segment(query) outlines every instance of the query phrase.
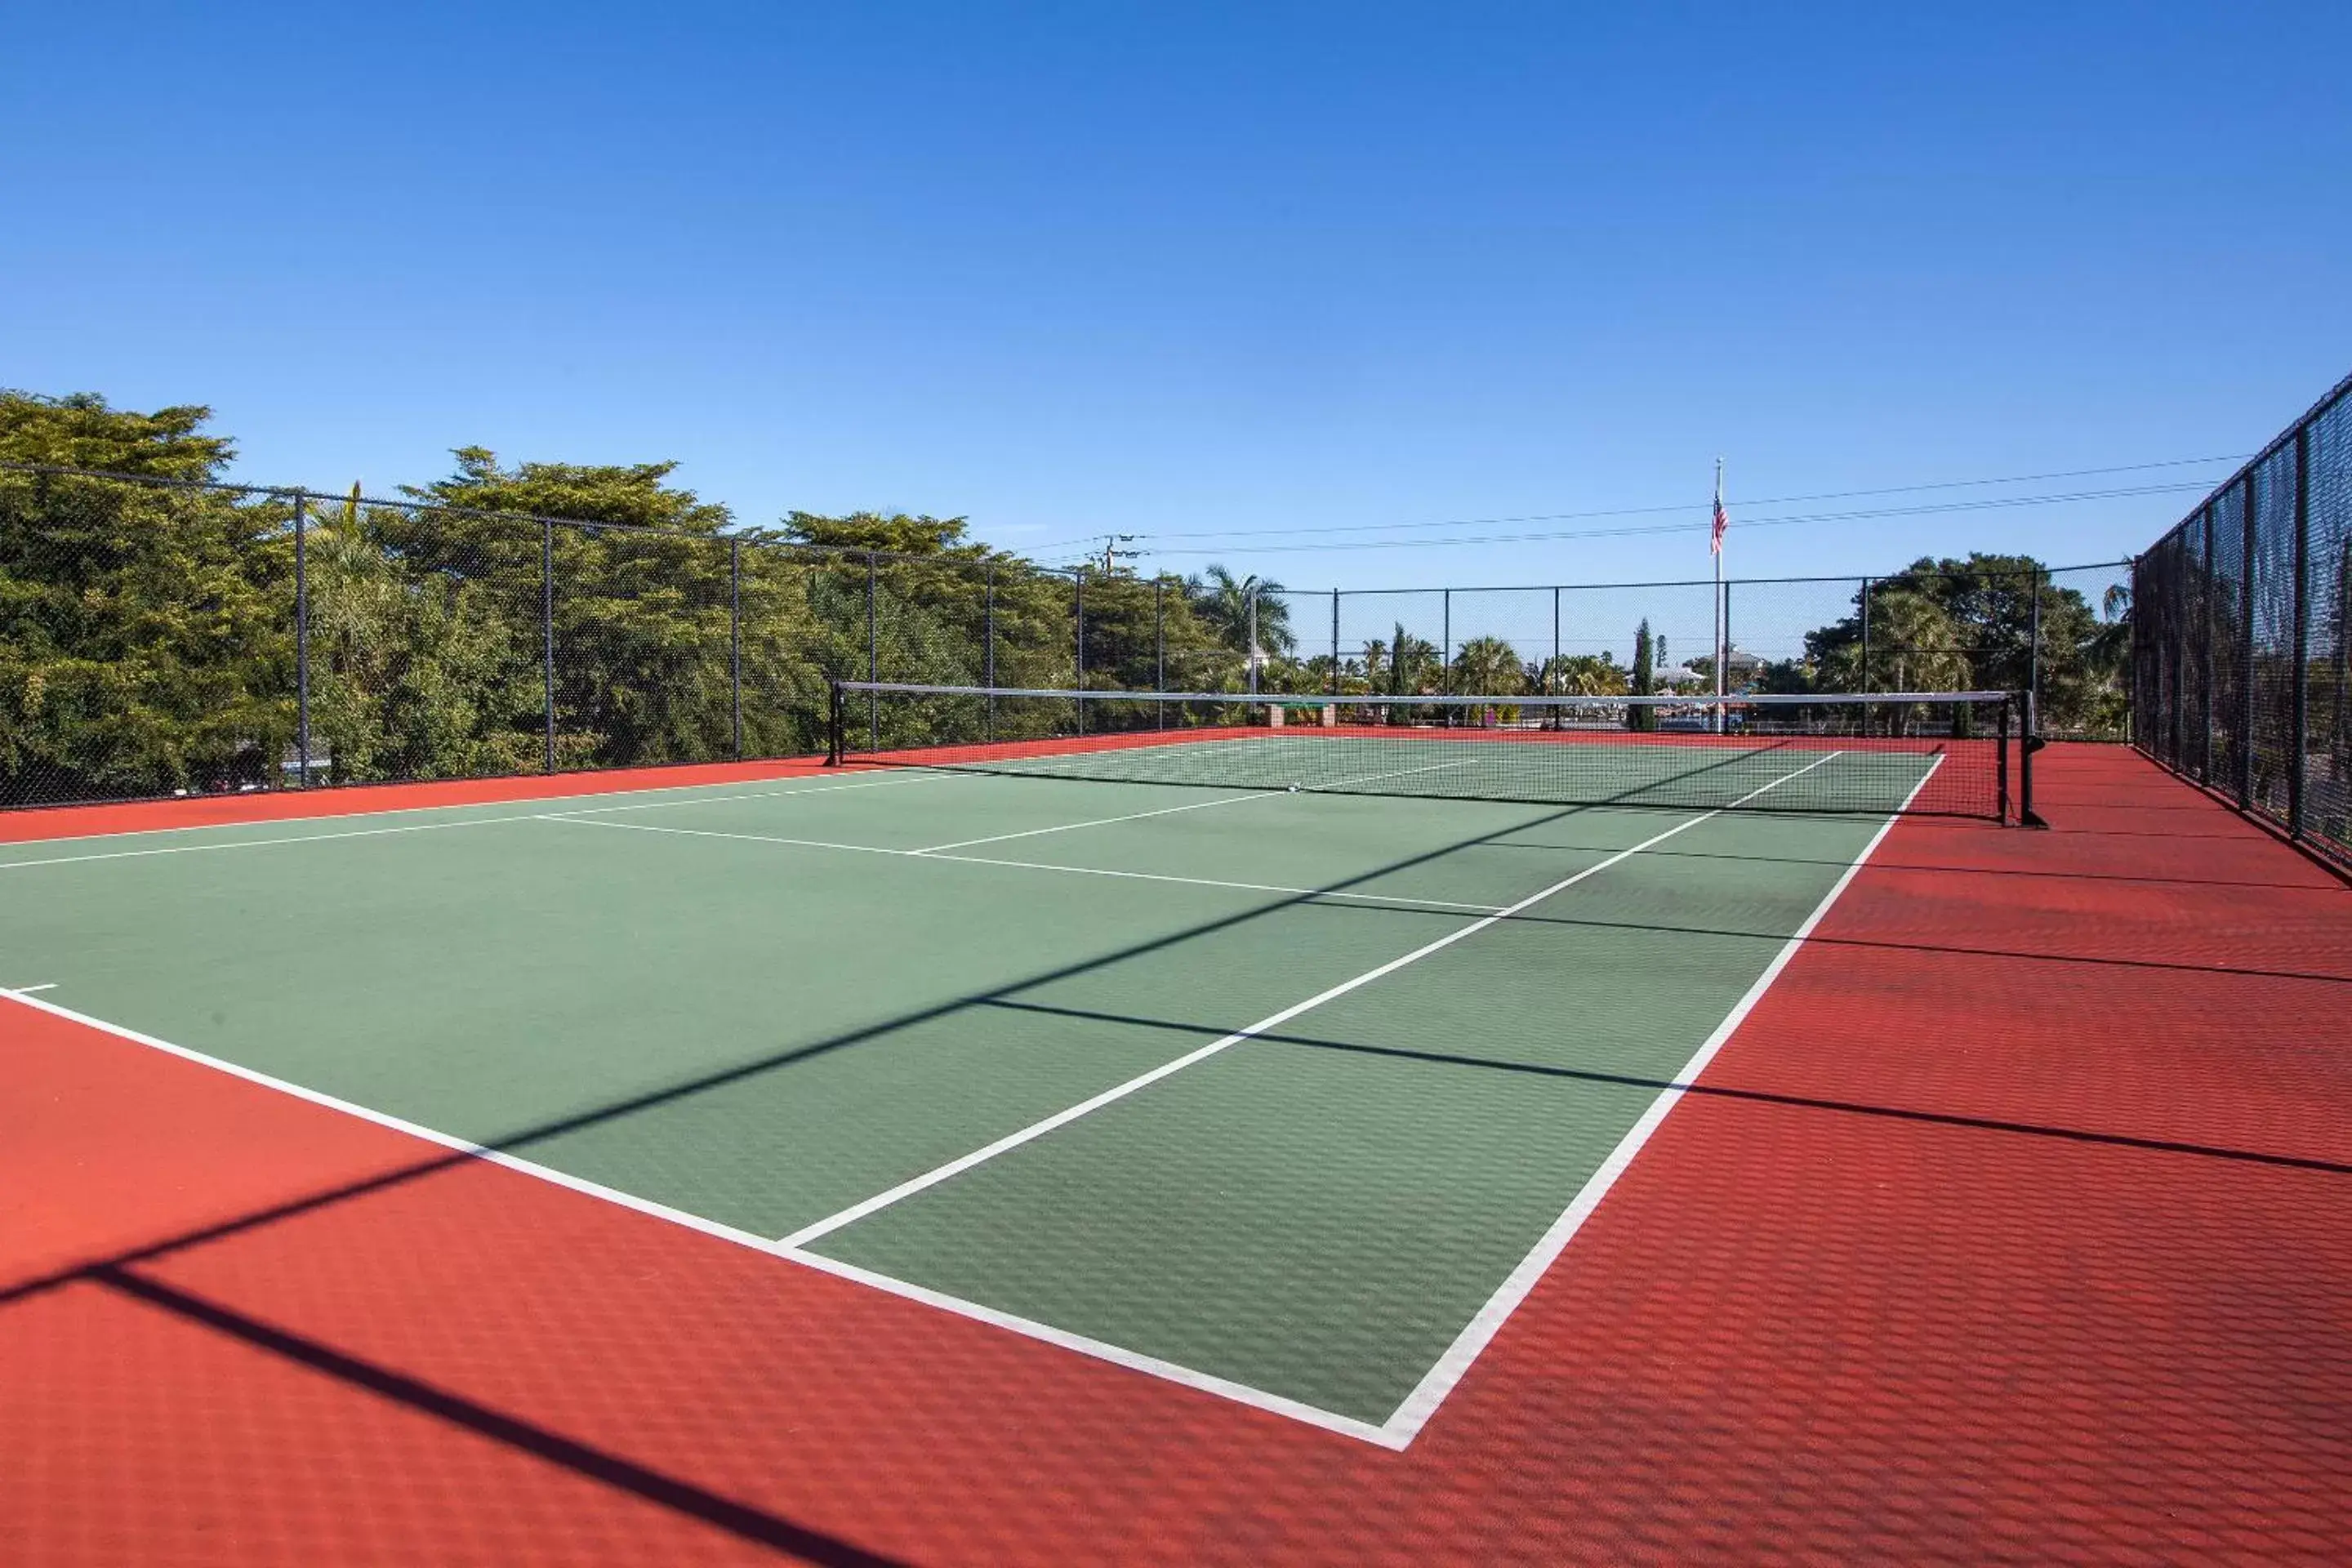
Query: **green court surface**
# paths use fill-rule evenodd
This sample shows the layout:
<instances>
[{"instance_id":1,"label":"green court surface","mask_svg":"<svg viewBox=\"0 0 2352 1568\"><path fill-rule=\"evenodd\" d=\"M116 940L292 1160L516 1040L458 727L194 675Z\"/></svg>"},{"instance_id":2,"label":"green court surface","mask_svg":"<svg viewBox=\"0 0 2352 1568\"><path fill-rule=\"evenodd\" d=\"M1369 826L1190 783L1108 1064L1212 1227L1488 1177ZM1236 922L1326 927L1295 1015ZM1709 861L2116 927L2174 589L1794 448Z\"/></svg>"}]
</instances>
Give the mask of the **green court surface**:
<instances>
[{"instance_id":1,"label":"green court surface","mask_svg":"<svg viewBox=\"0 0 2352 1568\"><path fill-rule=\"evenodd\" d=\"M1715 814L1256 792L898 771L0 847L0 986L39 987L39 1002L528 1162L901 1293L1379 1441L1411 1436L1691 1068L1885 824L1882 816Z\"/></svg>"}]
</instances>

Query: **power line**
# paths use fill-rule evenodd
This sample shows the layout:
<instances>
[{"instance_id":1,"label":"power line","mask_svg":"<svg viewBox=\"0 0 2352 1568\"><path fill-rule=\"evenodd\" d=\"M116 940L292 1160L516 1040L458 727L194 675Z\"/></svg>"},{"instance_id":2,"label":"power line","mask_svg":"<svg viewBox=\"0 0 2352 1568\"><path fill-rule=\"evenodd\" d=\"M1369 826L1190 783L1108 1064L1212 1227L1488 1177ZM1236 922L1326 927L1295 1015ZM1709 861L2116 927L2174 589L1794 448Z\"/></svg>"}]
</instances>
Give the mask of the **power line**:
<instances>
[{"instance_id":1,"label":"power line","mask_svg":"<svg viewBox=\"0 0 2352 1568\"><path fill-rule=\"evenodd\" d=\"M1340 525L1320 527L1166 531L1143 535L1143 539L1257 539L1358 532L1381 532L1468 527L1497 527L1536 522L1566 521L1707 511L1701 503L1685 502L1663 505L1400 523ZM1743 509L1969 488L1979 488L2244 461L2243 454L2171 459L1997 478L1984 478L1770 498L1746 498L1735 502ZM1098 535L1033 547L1039 554L1091 543ZM2210 488L2199 484L2185 484L2123 493L2168 493L2181 489ZM1544 535L1535 537L1611 537L1616 530L1580 534ZM1175 551L1158 553L1198 553L1202 552ZM1855 512L1853 517L1882 514Z\"/></svg>"},{"instance_id":2,"label":"power line","mask_svg":"<svg viewBox=\"0 0 2352 1568\"><path fill-rule=\"evenodd\" d=\"M1498 526L1708 511L1706 502L1683 502L1640 507L1419 521L1290 528L1163 531L1145 535L1146 540L1171 539L1261 538ZM2242 454L2172 459L1996 478L1984 478L1768 498L1743 498L1734 503L1745 509L1971 488L1981 488L2244 461ZM1039 548L1048 550L1077 545L1087 541L1071 540Z\"/></svg>"},{"instance_id":3,"label":"power line","mask_svg":"<svg viewBox=\"0 0 2352 1568\"><path fill-rule=\"evenodd\" d=\"M1708 521L1588 530L1550 531L1425 539L1150 550L1153 555L1219 556L1235 554L1381 550L1643 536L1701 531L1711 525ZM2210 488L2201 480L2095 490L1986 499L1902 508L1879 508L1739 519L1734 526L1743 529L1916 516L2203 491ZM1706 510L1703 507L1646 510ZM1622 515L1626 512L1580 515Z\"/></svg>"}]
</instances>

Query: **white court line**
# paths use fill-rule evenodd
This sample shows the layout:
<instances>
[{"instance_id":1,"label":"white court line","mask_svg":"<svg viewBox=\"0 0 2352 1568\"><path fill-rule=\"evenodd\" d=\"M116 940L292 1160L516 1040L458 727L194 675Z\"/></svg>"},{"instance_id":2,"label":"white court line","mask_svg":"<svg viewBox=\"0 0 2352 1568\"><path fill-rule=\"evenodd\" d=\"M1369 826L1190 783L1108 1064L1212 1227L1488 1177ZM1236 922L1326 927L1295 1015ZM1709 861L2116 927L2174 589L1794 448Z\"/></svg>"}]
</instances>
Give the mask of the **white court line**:
<instances>
[{"instance_id":1,"label":"white court line","mask_svg":"<svg viewBox=\"0 0 2352 1568\"><path fill-rule=\"evenodd\" d=\"M789 1262L1102 1361L1375 1445L1399 1447L1370 1423L954 1296L810 1253L793 1251L772 1239L314 1089L109 1021L25 995L23 990L0 990L0 996L16 996L40 1012L410 1137L432 1145Z\"/></svg>"},{"instance_id":2,"label":"white court line","mask_svg":"<svg viewBox=\"0 0 2352 1568\"><path fill-rule=\"evenodd\" d=\"M940 856L946 851L1100 826L1104 826L1252 800L1285 798L1293 792L1268 787L1206 801L1098 819L1077 822L940 845L909 852L922 856ZM1326 785L1305 786L1303 793L1321 793L1342 786L1415 774L1462 765L1465 758L1425 766L1344 778Z\"/></svg>"},{"instance_id":3,"label":"white court line","mask_svg":"<svg viewBox=\"0 0 2352 1568\"><path fill-rule=\"evenodd\" d=\"M56 989L58 983L43 983L26 986L0 988L9 994L24 996Z\"/></svg>"},{"instance_id":4,"label":"white court line","mask_svg":"<svg viewBox=\"0 0 2352 1568\"><path fill-rule=\"evenodd\" d=\"M541 1181L714 1237L1151 1376L1392 1450L1402 1450L1510 1310L1494 1311L1511 1288L1498 1291L1480 1318L1493 1320L1440 1387L1434 1371L1388 1422L1378 1426L923 1287L878 1274L611 1187L17 992L3 992L26 1006ZM1890 817L1717 1036L1725 1037L1893 826ZM1528 1286L1566 1243L1566 1215L1512 1278L1528 1274ZM1722 1041L1714 1037L1677 1081L1695 1077ZM1638 1144L1630 1135L1618 1152L1627 1161ZM1472 1336L1467 1329L1447 1355L1454 1359ZM1660 836L1660 839L1706 819L1700 816ZM1425 1405L1409 1424L1403 1418L1417 1404Z\"/></svg>"},{"instance_id":5,"label":"white court line","mask_svg":"<svg viewBox=\"0 0 2352 1568\"><path fill-rule=\"evenodd\" d=\"M1467 912L1494 913L1497 906L1388 895L1257 883L959 855L927 849L921 850L718 830L698 829L638 823L616 823L565 813L544 813L536 819L641 832L757 843L1014 868L1058 874L1102 877L1370 903L1404 905Z\"/></svg>"},{"instance_id":6,"label":"white court line","mask_svg":"<svg viewBox=\"0 0 2352 1568\"><path fill-rule=\"evenodd\" d=\"M1588 1179L1568 1205L1381 1427L1392 1447L1402 1449L1412 1441L1554 1262L1653 1134L1765 994L1942 763L1940 754L1871 837L1739 1000Z\"/></svg>"},{"instance_id":7,"label":"white court line","mask_svg":"<svg viewBox=\"0 0 2352 1568\"><path fill-rule=\"evenodd\" d=\"M943 844L908 851L911 855L930 856L958 849L1192 811L1262 798L1265 792L1252 792L1104 818L1081 821Z\"/></svg>"},{"instance_id":8,"label":"white court line","mask_svg":"<svg viewBox=\"0 0 2352 1568\"><path fill-rule=\"evenodd\" d=\"M549 814L525 813L502 816L394 825L340 832L164 846L0 862L0 872L37 867L269 847L475 826L540 819ZM612 812L710 803L719 801L771 798L932 781L951 775L933 773L916 776L902 775L855 784L834 784L740 795L582 807L582 811ZM456 806L404 809L457 810L465 807ZM198 826L215 828L240 825L209 824ZM194 831L190 827L155 831Z\"/></svg>"},{"instance_id":9,"label":"white court line","mask_svg":"<svg viewBox=\"0 0 2352 1568\"><path fill-rule=\"evenodd\" d=\"M1778 777L1725 806L1691 817L1628 848L1617 852L1508 906L1056 1113L782 1237L782 1246L797 1248L961 1174L1328 1003L1422 960L1520 912L1626 859L1798 777L1842 754L1833 751L1801 768Z\"/></svg>"}]
</instances>

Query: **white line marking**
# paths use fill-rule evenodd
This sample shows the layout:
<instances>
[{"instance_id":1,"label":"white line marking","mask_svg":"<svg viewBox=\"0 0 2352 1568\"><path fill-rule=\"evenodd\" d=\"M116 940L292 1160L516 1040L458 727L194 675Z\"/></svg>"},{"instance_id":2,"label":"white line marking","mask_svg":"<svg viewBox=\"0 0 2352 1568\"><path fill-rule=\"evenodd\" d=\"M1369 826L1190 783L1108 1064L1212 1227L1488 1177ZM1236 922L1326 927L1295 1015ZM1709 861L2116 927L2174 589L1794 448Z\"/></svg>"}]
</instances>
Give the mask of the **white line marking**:
<instances>
[{"instance_id":1,"label":"white line marking","mask_svg":"<svg viewBox=\"0 0 2352 1568\"><path fill-rule=\"evenodd\" d=\"M1101 1361L1380 1447L1402 1452L1560 1249L1648 1134L1629 1134L1611 1159L1606 1182L1597 1173L1571 1206L1386 1424L1372 1424L851 1265L555 1169L32 996L46 984L0 992L36 1010L551 1184L711 1237ZM1887 820L1759 982L1675 1081L1691 1082L1894 826ZM1622 858L1717 814L1710 812L1611 858ZM1798 775L1792 773L1742 798L1743 802ZM1654 1106L1645 1126L1652 1130L1664 1111ZM1838 756L1833 752L1799 773ZM1604 860L1570 881L1604 868ZM1925 775L1904 804L1926 784Z\"/></svg>"},{"instance_id":2,"label":"white line marking","mask_svg":"<svg viewBox=\"0 0 2352 1568\"><path fill-rule=\"evenodd\" d=\"M349 839L540 819L548 813L521 814L395 825L331 833L300 835L187 845L172 845L12 861L0 860L0 872L37 867ZM577 808L582 811L617 812L737 800L771 798L932 781L953 775L933 773L918 776L905 775L846 784L837 784L720 796L711 796ZM462 806L402 809L457 810ZM241 825L210 824L199 826L216 828ZM194 831L193 827L143 831Z\"/></svg>"},{"instance_id":3,"label":"white line marking","mask_svg":"<svg viewBox=\"0 0 2352 1568\"><path fill-rule=\"evenodd\" d=\"M920 858L1073 874L1213 887L1330 900L1430 908L1446 910L1483 914L1498 912L1502 906L1408 896L1356 892L1333 889L1301 888L1044 862L1033 862L927 852Z\"/></svg>"},{"instance_id":4,"label":"white line marking","mask_svg":"<svg viewBox=\"0 0 2352 1568\"><path fill-rule=\"evenodd\" d=\"M56 989L58 983L44 983L25 986L3 988L10 994L24 996Z\"/></svg>"},{"instance_id":5,"label":"white line marking","mask_svg":"<svg viewBox=\"0 0 2352 1568\"><path fill-rule=\"evenodd\" d=\"M810 1252L771 1243L778 1256L859 1284L1192 1389L1392 1450L1404 1447L1379 1426L1160 1358Z\"/></svg>"},{"instance_id":6,"label":"white line marking","mask_svg":"<svg viewBox=\"0 0 2352 1568\"><path fill-rule=\"evenodd\" d=\"M943 856L943 852L983 845L1152 817L1253 800L1285 799L1290 792L1268 787L1242 794L1174 806L955 842L915 850L909 853L927 856ZM1340 779L1329 784L1300 786L1303 793L1323 793L1348 785L1426 773L1463 765L1466 759L1457 759L1429 765Z\"/></svg>"},{"instance_id":7,"label":"white line marking","mask_svg":"<svg viewBox=\"0 0 2352 1568\"><path fill-rule=\"evenodd\" d=\"M1807 773L1841 754L1833 751L1795 771L1780 776L1729 804L1685 820L1628 848L1617 852L1508 906L1046 1118L782 1237L782 1246L798 1248L974 1168L1286 1022L1446 948L1520 912L1626 859Z\"/></svg>"},{"instance_id":8,"label":"white line marking","mask_svg":"<svg viewBox=\"0 0 2352 1568\"><path fill-rule=\"evenodd\" d=\"M141 1032L12 991L2 991L40 1012L551 1184L778 1258L1121 1367L1377 1446L1400 1447L1375 1425L939 1291L811 1253L799 1252L758 1235L377 1110Z\"/></svg>"},{"instance_id":9,"label":"white line marking","mask_svg":"<svg viewBox=\"0 0 2352 1568\"><path fill-rule=\"evenodd\" d=\"M1942 762L1939 756L1880 826L1743 995L1590 1177L1559 1215L1381 1427L1400 1450L1411 1442L1548 1270L1663 1121L1761 999L1864 865Z\"/></svg>"},{"instance_id":10,"label":"white line marking","mask_svg":"<svg viewBox=\"0 0 2352 1568\"><path fill-rule=\"evenodd\" d=\"M943 844L908 851L911 855L936 855L953 850L1013 840L1153 817L1265 798L1265 794L1253 792L1104 818L1087 820Z\"/></svg>"},{"instance_id":11,"label":"white line marking","mask_svg":"<svg viewBox=\"0 0 2352 1568\"><path fill-rule=\"evenodd\" d=\"M1104 877L1323 899L1431 908L1466 912L1495 913L1498 907L1409 897L1275 885L951 854L940 851L902 848L718 830L696 829L640 823L615 823L564 813L545 813L536 819L626 830L896 857L903 858L961 863L1063 874Z\"/></svg>"}]
</instances>

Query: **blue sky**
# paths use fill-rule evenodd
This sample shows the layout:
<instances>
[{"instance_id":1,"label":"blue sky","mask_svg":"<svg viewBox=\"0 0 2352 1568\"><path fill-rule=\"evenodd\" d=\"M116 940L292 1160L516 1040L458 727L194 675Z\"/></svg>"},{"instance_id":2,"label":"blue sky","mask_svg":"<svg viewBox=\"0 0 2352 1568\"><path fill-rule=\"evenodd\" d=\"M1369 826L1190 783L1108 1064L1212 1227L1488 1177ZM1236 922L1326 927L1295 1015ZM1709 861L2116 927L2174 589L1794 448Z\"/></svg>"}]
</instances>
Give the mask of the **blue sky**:
<instances>
[{"instance_id":1,"label":"blue sky","mask_svg":"<svg viewBox=\"0 0 2352 1568\"><path fill-rule=\"evenodd\" d=\"M383 489L444 472L447 447L479 442L513 459L681 460L680 479L749 519L866 506L967 514L992 542L1062 556L1081 535L1128 531L1179 571L1213 558L1309 586L1704 576L1704 510L1714 457L1728 459L1734 575L1883 570L1927 552L2022 548L2053 561L2112 558L2148 542L2195 499L2177 494L1742 529L1742 519L2219 479L2219 464L1854 501L1763 506L1771 498L2249 453L2352 367L2352 114L2345 110L2352 6L2309 5L736 5L268 6L16 6L0 67L0 385L214 405L249 479ZM1339 551L1323 546L1659 525L1679 532ZM1529 516L1547 522L1332 535L1274 531ZM1559 519L1672 503L1688 514Z\"/></svg>"}]
</instances>

